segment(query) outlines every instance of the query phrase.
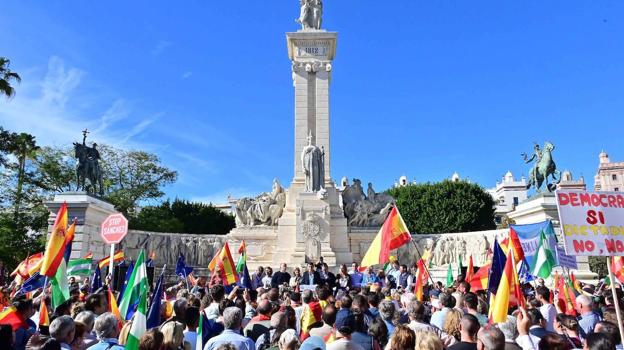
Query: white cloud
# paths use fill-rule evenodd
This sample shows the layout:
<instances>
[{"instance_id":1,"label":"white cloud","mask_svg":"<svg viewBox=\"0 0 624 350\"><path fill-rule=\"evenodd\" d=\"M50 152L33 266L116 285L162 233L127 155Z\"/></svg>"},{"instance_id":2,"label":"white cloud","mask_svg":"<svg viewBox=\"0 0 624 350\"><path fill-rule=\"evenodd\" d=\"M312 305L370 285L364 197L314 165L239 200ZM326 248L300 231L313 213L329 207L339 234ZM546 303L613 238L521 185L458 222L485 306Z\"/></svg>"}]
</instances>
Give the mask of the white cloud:
<instances>
[{"instance_id":1,"label":"white cloud","mask_svg":"<svg viewBox=\"0 0 624 350\"><path fill-rule=\"evenodd\" d=\"M88 106L107 104L105 101L94 101L86 94L81 94L81 84L87 73L75 67L67 67L61 57L51 56L45 74L37 76L39 69L28 69L24 75L15 98L9 101L0 101L0 124L9 130L25 132L35 135L39 144L44 145L67 144L80 139L80 130L87 128L93 132L88 137L99 142L121 147L125 146L139 147L134 137L147 129L159 115L152 116L136 122L130 119L132 112L125 100L120 98L111 102L109 107L101 113ZM92 118L88 116L101 114L100 118ZM123 127L118 126L123 120Z\"/></svg>"},{"instance_id":2,"label":"white cloud","mask_svg":"<svg viewBox=\"0 0 624 350\"><path fill-rule=\"evenodd\" d=\"M181 78L184 79L186 79L192 76L193 73L190 71L186 71L186 72L182 74Z\"/></svg>"}]
</instances>

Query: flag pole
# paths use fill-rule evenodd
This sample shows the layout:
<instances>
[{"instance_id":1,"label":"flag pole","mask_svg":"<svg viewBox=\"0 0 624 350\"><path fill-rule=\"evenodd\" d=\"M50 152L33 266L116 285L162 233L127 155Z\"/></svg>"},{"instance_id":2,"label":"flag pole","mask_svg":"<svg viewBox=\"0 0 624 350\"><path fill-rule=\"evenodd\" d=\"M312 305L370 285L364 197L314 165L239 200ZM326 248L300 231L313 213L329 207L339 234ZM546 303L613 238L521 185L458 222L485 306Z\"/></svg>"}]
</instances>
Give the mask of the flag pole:
<instances>
[{"instance_id":1,"label":"flag pole","mask_svg":"<svg viewBox=\"0 0 624 350\"><path fill-rule=\"evenodd\" d=\"M610 288L611 288L618 323L618 327L620 332L620 334L624 334L624 328L622 323L620 305L619 299L617 298L617 294L615 288L615 281L613 273L611 266L613 257L608 255L607 260L607 265L609 277L611 284Z\"/></svg>"},{"instance_id":2,"label":"flag pole","mask_svg":"<svg viewBox=\"0 0 624 350\"><path fill-rule=\"evenodd\" d=\"M113 290L112 289L114 285L114 251L115 245L116 244L112 243L110 249L110 255L109 268L110 280L110 284L109 289Z\"/></svg>"}]
</instances>

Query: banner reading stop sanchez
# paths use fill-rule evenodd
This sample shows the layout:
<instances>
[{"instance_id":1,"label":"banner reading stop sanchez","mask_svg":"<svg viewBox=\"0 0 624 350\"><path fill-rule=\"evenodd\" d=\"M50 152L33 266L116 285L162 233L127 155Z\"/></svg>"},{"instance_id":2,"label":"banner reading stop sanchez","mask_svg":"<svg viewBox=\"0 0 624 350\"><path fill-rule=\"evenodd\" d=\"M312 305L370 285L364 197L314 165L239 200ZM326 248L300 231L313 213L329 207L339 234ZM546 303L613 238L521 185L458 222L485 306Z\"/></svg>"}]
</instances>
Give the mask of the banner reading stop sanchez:
<instances>
[{"instance_id":1,"label":"banner reading stop sanchez","mask_svg":"<svg viewBox=\"0 0 624 350\"><path fill-rule=\"evenodd\" d=\"M565 250L568 255L603 256L624 255L624 192L593 192L570 190L557 190L556 195L557 203Z\"/></svg>"}]
</instances>

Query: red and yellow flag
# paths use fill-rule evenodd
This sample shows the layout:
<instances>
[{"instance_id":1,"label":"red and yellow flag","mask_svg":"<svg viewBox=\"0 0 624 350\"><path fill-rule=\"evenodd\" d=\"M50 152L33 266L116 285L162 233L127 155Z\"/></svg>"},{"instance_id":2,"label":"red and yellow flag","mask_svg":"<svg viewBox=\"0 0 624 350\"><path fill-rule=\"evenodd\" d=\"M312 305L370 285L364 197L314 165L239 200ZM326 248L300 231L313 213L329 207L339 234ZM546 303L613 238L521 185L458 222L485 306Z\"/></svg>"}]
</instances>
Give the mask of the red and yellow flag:
<instances>
[{"instance_id":1,"label":"red and yellow flag","mask_svg":"<svg viewBox=\"0 0 624 350\"><path fill-rule=\"evenodd\" d=\"M474 271L473 258L470 254L468 266L465 279L466 282L470 283L474 275L473 269Z\"/></svg>"},{"instance_id":2,"label":"red and yellow flag","mask_svg":"<svg viewBox=\"0 0 624 350\"><path fill-rule=\"evenodd\" d=\"M120 250L115 253L113 257L113 262L116 263L121 261L124 260L124 252ZM109 265L110 261L110 256L108 256L100 260L98 264L100 269L104 267Z\"/></svg>"},{"instance_id":3,"label":"red and yellow flag","mask_svg":"<svg viewBox=\"0 0 624 350\"><path fill-rule=\"evenodd\" d=\"M66 241L66 233L68 225L68 217L67 204L63 203L59 209L51 232L48 240L43 258L40 274L51 278L55 276L58 267L64 256Z\"/></svg>"},{"instance_id":4,"label":"red and yellow flag","mask_svg":"<svg viewBox=\"0 0 624 350\"><path fill-rule=\"evenodd\" d=\"M301 318L301 331L300 340L302 341L309 337L309 330L312 325L321 321L322 321L323 306L322 306L321 302L316 301L306 304L304 307Z\"/></svg>"},{"instance_id":5,"label":"red and yellow flag","mask_svg":"<svg viewBox=\"0 0 624 350\"><path fill-rule=\"evenodd\" d=\"M43 252L40 252L33 255L28 256L26 259L21 262L11 274L12 277L18 275L24 279L26 279L41 269L41 267L43 260Z\"/></svg>"},{"instance_id":6,"label":"red and yellow flag","mask_svg":"<svg viewBox=\"0 0 624 350\"><path fill-rule=\"evenodd\" d=\"M510 227L509 240L509 247L513 249L513 253L516 264L521 261L525 258L524 252L519 238L517 232L512 228L514 227Z\"/></svg>"},{"instance_id":7,"label":"red and yellow flag","mask_svg":"<svg viewBox=\"0 0 624 350\"><path fill-rule=\"evenodd\" d=\"M0 314L0 324L7 324L12 326L13 332L21 328L28 328L28 326L17 311L15 307L11 306L4 309Z\"/></svg>"},{"instance_id":8,"label":"red and yellow flag","mask_svg":"<svg viewBox=\"0 0 624 350\"><path fill-rule=\"evenodd\" d=\"M509 307L511 302L519 305L524 306L524 300L518 279L512 252L510 251L507 255L507 260L505 264L503 272L492 307L490 315L490 322L493 323L506 322Z\"/></svg>"},{"instance_id":9,"label":"red and yellow flag","mask_svg":"<svg viewBox=\"0 0 624 350\"><path fill-rule=\"evenodd\" d=\"M50 326L49 315L47 308L47 306L44 299L42 297L39 312L39 326Z\"/></svg>"},{"instance_id":10,"label":"red and yellow flag","mask_svg":"<svg viewBox=\"0 0 624 350\"><path fill-rule=\"evenodd\" d=\"M407 243L411 240L411 236L407 227L397 208L393 207L390 213L372 243L361 262L360 266L370 266L379 264L383 264L388 261L391 250L396 249Z\"/></svg>"},{"instance_id":11,"label":"red and yellow flag","mask_svg":"<svg viewBox=\"0 0 624 350\"><path fill-rule=\"evenodd\" d=\"M238 282L239 277L236 271L236 267L233 260L227 241L217 256L216 254L209 264L208 267L210 271L214 272L216 267L220 265L220 272L223 279L229 285Z\"/></svg>"},{"instance_id":12,"label":"red and yellow flag","mask_svg":"<svg viewBox=\"0 0 624 350\"><path fill-rule=\"evenodd\" d=\"M123 325L123 321L119 311L117 302L113 292L109 289L108 290L108 303L109 301L108 307L109 311L118 319L118 328L120 331Z\"/></svg>"},{"instance_id":13,"label":"red and yellow flag","mask_svg":"<svg viewBox=\"0 0 624 350\"><path fill-rule=\"evenodd\" d=\"M473 274L472 279L468 281L471 286L471 291L485 290L488 286L488 282L489 272L491 265L492 264L488 264L481 267Z\"/></svg>"},{"instance_id":14,"label":"red and yellow flag","mask_svg":"<svg viewBox=\"0 0 624 350\"><path fill-rule=\"evenodd\" d=\"M618 280L620 283L624 283L624 257L620 256L618 257L612 257L611 262L611 268L612 272Z\"/></svg>"},{"instance_id":15,"label":"red and yellow flag","mask_svg":"<svg viewBox=\"0 0 624 350\"><path fill-rule=\"evenodd\" d=\"M423 259L419 259L417 263L418 270L417 273L417 277L415 282L414 293L418 301L424 301L424 286L427 282L429 275L425 265L425 261Z\"/></svg>"}]
</instances>

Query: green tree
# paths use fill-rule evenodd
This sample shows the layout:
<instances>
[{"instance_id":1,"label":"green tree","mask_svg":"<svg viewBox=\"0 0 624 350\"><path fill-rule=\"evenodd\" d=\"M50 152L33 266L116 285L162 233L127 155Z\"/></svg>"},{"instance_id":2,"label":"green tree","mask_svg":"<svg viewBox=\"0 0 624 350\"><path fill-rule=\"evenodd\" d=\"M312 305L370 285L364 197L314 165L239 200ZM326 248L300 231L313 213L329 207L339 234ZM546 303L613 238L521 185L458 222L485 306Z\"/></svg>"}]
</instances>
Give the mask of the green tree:
<instances>
[{"instance_id":1,"label":"green tree","mask_svg":"<svg viewBox=\"0 0 624 350\"><path fill-rule=\"evenodd\" d=\"M12 141L11 152L17 159L16 170L16 174L17 178L13 204L14 208L14 218L17 222L19 216L23 197L24 182L28 181L26 177L32 175L26 173L26 162L34 158L39 148L36 144L35 137L26 133L15 134Z\"/></svg>"},{"instance_id":2,"label":"green tree","mask_svg":"<svg viewBox=\"0 0 624 350\"><path fill-rule=\"evenodd\" d=\"M386 192L397 200L397 206L411 232L421 234L464 232L495 229L494 214L494 202L491 196L480 186L464 181L457 182L447 180L437 183L411 184L406 186L392 188Z\"/></svg>"},{"instance_id":3,"label":"green tree","mask_svg":"<svg viewBox=\"0 0 624 350\"><path fill-rule=\"evenodd\" d=\"M98 147L102 158L101 165L104 175L105 198L115 205L116 209L131 217L136 207L144 202L161 198L164 194L162 187L175 182L177 178L177 172L162 165L160 159L157 155L143 151L129 151L118 149L108 146Z\"/></svg>"},{"instance_id":4,"label":"green tree","mask_svg":"<svg viewBox=\"0 0 624 350\"><path fill-rule=\"evenodd\" d=\"M48 213L43 204L43 192L33 184L31 180L35 171L33 160L38 150L34 136L24 133L19 134L0 129L0 137L3 141L0 150L0 157L3 161L0 165L0 258L12 266L27 255L39 251L43 248L41 237L47 226Z\"/></svg>"},{"instance_id":5,"label":"green tree","mask_svg":"<svg viewBox=\"0 0 624 350\"><path fill-rule=\"evenodd\" d=\"M224 213L212 205L197 202L175 199L172 203L168 200L157 206L149 206L142 208L136 216L131 217L129 225L131 229L161 232L201 234L228 234L235 226L234 217Z\"/></svg>"},{"instance_id":6,"label":"green tree","mask_svg":"<svg viewBox=\"0 0 624 350\"><path fill-rule=\"evenodd\" d=\"M21 79L19 75L9 69L10 64L10 60L4 57L0 57L0 94L4 95L8 98L12 98L15 94L15 90L11 84L13 80L21 83Z\"/></svg>"}]
</instances>

